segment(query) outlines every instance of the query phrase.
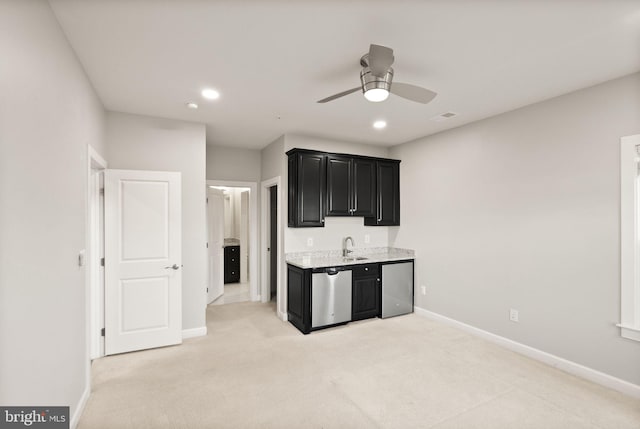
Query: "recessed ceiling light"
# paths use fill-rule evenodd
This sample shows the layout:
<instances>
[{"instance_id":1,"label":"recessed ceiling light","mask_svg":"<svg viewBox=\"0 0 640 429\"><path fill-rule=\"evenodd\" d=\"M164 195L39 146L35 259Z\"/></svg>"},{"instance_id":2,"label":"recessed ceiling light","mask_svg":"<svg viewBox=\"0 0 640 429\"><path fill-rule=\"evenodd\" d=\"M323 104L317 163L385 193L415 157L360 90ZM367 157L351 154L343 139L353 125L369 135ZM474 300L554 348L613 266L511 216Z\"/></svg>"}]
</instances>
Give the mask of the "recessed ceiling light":
<instances>
[{"instance_id":1,"label":"recessed ceiling light","mask_svg":"<svg viewBox=\"0 0 640 429\"><path fill-rule=\"evenodd\" d=\"M373 127L377 129L382 129L386 127L387 125L386 121L382 120L378 120L373 123Z\"/></svg>"},{"instance_id":2,"label":"recessed ceiling light","mask_svg":"<svg viewBox=\"0 0 640 429\"><path fill-rule=\"evenodd\" d=\"M217 99L221 96L220 95L219 92L213 89L208 89L210 88L206 89L203 89L201 93L204 98L212 100Z\"/></svg>"},{"instance_id":3,"label":"recessed ceiling light","mask_svg":"<svg viewBox=\"0 0 640 429\"><path fill-rule=\"evenodd\" d=\"M188 102L187 104L186 102L186 106L190 109L198 109L198 104L192 102Z\"/></svg>"}]
</instances>

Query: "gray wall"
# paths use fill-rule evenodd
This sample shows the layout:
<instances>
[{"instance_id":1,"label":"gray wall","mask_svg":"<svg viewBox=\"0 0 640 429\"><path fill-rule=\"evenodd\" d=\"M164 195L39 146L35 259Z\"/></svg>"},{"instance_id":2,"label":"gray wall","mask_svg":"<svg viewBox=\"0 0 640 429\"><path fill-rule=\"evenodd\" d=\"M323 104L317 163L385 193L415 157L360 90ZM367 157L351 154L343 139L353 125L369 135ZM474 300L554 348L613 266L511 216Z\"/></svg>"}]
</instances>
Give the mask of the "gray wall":
<instances>
[{"instance_id":1,"label":"gray wall","mask_svg":"<svg viewBox=\"0 0 640 429\"><path fill-rule=\"evenodd\" d=\"M206 327L205 312L206 304L207 270L206 232L205 159L205 126L200 124L113 112L108 112L106 132L107 148L107 160L111 169L125 169L171 171L182 172L182 256L183 260L182 283L183 296L182 303L183 330Z\"/></svg>"},{"instance_id":2,"label":"gray wall","mask_svg":"<svg viewBox=\"0 0 640 429\"><path fill-rule=\"evenodd\" d=\"M252 149L234 148L208 145L206 148L206 178L209 180L223 180L259 182L261 178L261 151Z\"/></svg>"},{"instance_id":3,"label":"gray wall","mask_svg":"<svg viewBox=\"0 0 640 429\"><path fill-rule=\"evenodd\" d=\"M631 382L640 385L640 343L621 338L614 324L620 322L619 159L620 137L640 133L640 75L635 74L393 148L390 156L401 159L401 226L391 234L392 244L417 250L416 285L426 285L427 295L422 296L416 287L418 306ZM519 309L520 323L509 322L509 308Z\"/></svg>"},{"instance_id":4,"label":"gray wall","mask_svg":"<svg viewBox=\"0 0 640 429\"><path fill-rule=\"evenodd\" d=\"M0 405L69 405L74 416L83 394L88 395L88 371L85 269L78 266L78 252L86 247L86 220L87 144L103 153L104 111L46 1L1 1L0 8L0 108Z\"/></svg>"},{"instance_id":5,"label":"gray wall","mask_svg":"<svg viewBox=\"0 0 640 429\"><path fill-rule=\"evenodd\" d=\"M286 185L287 164L284 147L285 136L281 136L266 147L261 150L261 180L267 180L279 176L285 176L281 178L286 182L284 184Z\"/></svg>"}]
</instances>

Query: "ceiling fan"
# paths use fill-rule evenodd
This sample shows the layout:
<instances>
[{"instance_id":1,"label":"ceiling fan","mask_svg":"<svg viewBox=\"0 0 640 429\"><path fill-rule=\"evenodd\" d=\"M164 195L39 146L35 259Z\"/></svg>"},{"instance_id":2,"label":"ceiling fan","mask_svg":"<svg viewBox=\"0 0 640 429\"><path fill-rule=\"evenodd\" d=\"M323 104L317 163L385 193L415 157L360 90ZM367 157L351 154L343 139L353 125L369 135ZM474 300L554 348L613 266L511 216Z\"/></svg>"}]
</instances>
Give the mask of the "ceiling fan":
<instances>
[{"instance_id":1,"label":"ceiling fan","mask_svg":"<svg viewBox=\"0 0 640 429\"><path fill-rule=\"evenodd\" d=\"M369 52L361 57L360 62L363 68L360 74L361 85L317 101L319 103L325 103L355 92L361 89L367 101L378 102L386 100L391 93L412 101L425 104L429 103L437 94L427 89L411 84L397 82L392 83L394 71L391 66L394 61L393 49L383 46L371 44Z\"/></svg>"}]
</instances>

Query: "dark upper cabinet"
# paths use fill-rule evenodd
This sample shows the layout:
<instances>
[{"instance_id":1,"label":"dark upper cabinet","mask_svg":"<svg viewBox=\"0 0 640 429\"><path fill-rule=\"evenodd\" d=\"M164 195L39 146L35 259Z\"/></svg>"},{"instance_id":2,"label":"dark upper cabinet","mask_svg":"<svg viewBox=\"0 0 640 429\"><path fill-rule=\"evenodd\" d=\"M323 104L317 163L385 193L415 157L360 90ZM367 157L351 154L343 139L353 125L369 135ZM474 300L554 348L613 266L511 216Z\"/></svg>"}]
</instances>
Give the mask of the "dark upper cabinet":
<instances>
[{"instance_id":1,"label":"dark upper cabinet","mask_svg":"<svg viewBox=\"0 0 640 429\"><path fill-rule=\"evenodd\" d=\"M293 149L287 152L288 160L288 227L324 227L324 216L364 216L364 224L371 226L394 226L400 224L399 175L399 161L395 160L340 154L333 154L302 149Z\"/></svg>"},{"instance_id":2,"label":"dark upper cabinet","mask_svg":"<svg viewBox=\"0 0 640 429\"><path fill-rule=\"evenodd\" d=\"M326 215L331 216L375 216L375 160L329 154L327 158L327 187L326 192L327 198Z\"/></svg>"},{"instance_id":3,"label":"dark upper cabinet","mask_svg":"<svg viewBox=\"0 0 640 429\"><path fill-rule=\"evenodd\" d=\"M365 217L365 225L395 226L400 224L400 197L399 174L399 161L387 160L380 160L376 162L376 215L373 217Z\"/></svg>"},{"instance_id":4,"label":"dark upper cabinet","mask_svg":"<svg viewBox=\"0 0 640 429\"><path fill-rule=\"evenodd\" d=\"M326 154L317 152L294 149L288 152L288 227L324 227L324 211L326 180Z\"/></svg>"},{"instance_id":5,"label":"dark upper cabinet","mask_svg":"<svg viewBox=\"0 0 640 429\"><path fill-rule=\"evenodd\" d=\"M338 216L346 216L351 215L352 162L351 158L329 155L327 159L327 215Z\"/></svg>"}]
</instances>

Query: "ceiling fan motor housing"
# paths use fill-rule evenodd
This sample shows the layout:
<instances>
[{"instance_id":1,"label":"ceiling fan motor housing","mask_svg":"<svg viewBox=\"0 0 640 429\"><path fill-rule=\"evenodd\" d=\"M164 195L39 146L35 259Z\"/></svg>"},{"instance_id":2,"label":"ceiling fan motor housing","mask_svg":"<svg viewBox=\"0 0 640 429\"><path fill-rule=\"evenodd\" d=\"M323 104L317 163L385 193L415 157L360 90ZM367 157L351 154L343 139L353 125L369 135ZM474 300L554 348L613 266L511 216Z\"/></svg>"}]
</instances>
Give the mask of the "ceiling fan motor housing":
<instances>
[{"instance_id":1,"label":"ceiling fan motor housing","mask_svg":"<svg viewBox=\"0 0 640 429\"><path fill-rule=\"evenodd\" d=\"M387 72L381 77L373 75L372 70L368 67L364 67L361 72L360 76L363 94L369 90L374 89L383 89L390 92L390 87L392 82L394 71L393 73L393 68L389 68Z\"/></svg>"}]
</instances>

